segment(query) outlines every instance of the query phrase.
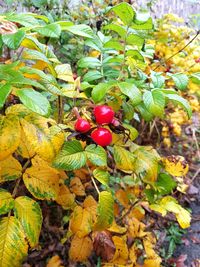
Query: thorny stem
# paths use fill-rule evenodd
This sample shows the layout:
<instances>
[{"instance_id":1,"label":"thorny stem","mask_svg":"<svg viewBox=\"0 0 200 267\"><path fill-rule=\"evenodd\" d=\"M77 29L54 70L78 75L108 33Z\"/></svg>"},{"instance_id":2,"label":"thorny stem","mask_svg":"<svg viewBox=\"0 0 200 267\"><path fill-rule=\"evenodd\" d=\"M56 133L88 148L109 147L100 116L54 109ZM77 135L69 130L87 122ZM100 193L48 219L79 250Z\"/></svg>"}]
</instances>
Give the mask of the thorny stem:
<instances>
[{"instance_id":1,"label":"thorny stem","mask_svg":"<svg viewBox=\"0 0 200 267\"><path fill-rule=\"evenodd\" d=\"M188 46L197 38L200 33L200 30L198 30L195 36L183 47L175 53L169 57L165 60L165 64L167 62L172 58L181 52ZM162 67L163 63L158 62L161 63L157 65L153 70L154 71L161 65Z\"/></svg>"},{"instance_id":2,"label":"thorny stem","mask_svg":"<svg viewBox=\"0 0 200 267\"><path fill-rule=\"evenodd\" d=\"M100 192L94 178L93 179L93 174L92 174L90 169L87 163L86 166L92 181L95 188L98 194L100 194Z\"/></svg>"}]
</instances>

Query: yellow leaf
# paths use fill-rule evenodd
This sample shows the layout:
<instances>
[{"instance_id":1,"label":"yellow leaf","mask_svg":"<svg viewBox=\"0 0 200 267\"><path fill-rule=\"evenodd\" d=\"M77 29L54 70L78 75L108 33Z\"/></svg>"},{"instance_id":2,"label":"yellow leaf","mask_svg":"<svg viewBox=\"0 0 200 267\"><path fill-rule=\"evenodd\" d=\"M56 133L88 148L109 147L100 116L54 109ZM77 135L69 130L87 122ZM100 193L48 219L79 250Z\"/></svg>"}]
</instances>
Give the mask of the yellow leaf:
<instances>
[{"instance_id":1,"label":"yellow leaf","mask_svg":"<svg viewBox=\"0 0 200 267\"><path fill-rule=\"evenodd\" d=\"M37 245L39 241L39 237L42 224L42 213L39 205L37 202L30 198L25 196L21 196L15 199L15 207L14 211L16 218L18 218L23 228L30 245L32 248Z\"/></svg>"},{"instance_id":2,"label":"yellow leaf","mask_svg":"<svg viewBox=\"0 0 200 267\"><path fill-rule=\"evenodd\" d=\"M69 225L70 230L80 238L81 238L87 235L91 232L93 223L92 218L92 214L86 209L81 208L83 207L77 206L75 207L70 220L70 227Z\"/></svg>"},{"instance_id":3,"label":"yellow leaf","mask_svg":"<svg viewBox=\"0 0 200 267\"><path fill-rule=\"evenodd\" d=\"M55 69L57 76L57 78L68 82L74 82L73 74L71 68L72 67L68 64L62 64L60 65L56 65Z\"/></svg>"},{"instance_id":4,"label":"yellow leaf","mask_svg":"<svg viewBox=\"0 0 200 267\"><path fill-rule=\"evenodd\" d=\"M44 166L38 164L27 169L23 175L23 180L27 188L33 196L39 199L46 199L48 200L57 198L59 190L59 176L58 171L48 166Z\"/></svg>"},{"instance_id":5,"label":"yellow leaf","mask_svg":"<svg viewBox=\"0 0 200 267\"><path fill-rule=\"evenodd\" d=\"M144 239L143 237L143 242L144 248L148 259L149 258L155 258L156 253L155 253L154 249L154 245L150 239L145 237Z\"/></svg>"},{"instance_id":6,"label":"yellow leaf","mask_svg":"<svg viewBox=\"0 0 200 267\"><path fill-rule=\"evenodd\" d=\"M107 230L114 233L122 234L126 233L127 229L128 228L117 225L116 221L114 219L113 222L111 226L111 228L110 226Z\"/></svg>"},{"instance_id":7,"label":"yellow leaf","mask_svg":"<svg viewBox=\"0 0 200 267\"><path fill-rule=\"evenodd\" d=\"M78 261L82 262L87 260L91 253L93 248L92 240L88 236L80 238L79 237L75 235L72 240L71 243L71 245L69 251L69 258L72 260L77 262Z\"/></svg>"},{"instance_id":8,"label":"yellow leaf","mask_svg":"<svg viewBox=\"0 0 200 267\"><path fill-rule=\"evenodd\" d=\"M163 217L164 216L165 216L167 212L172 212L174 213L176 217L178 222L182 228L187 228L190 226L191 216L189 212L183 208L178 204L176 199L170 196L167 196L163 198L156 204L149 205L151 209L161 213Z\"/></svg>"},{"instance_id":9,"label":"yellow leaf","mask_svg":"<svg viewBox=\"0 0 200 267\"><path fill-rule=\"evenodd\" d=\"M189 166L185 160L184 157L180 156L170 156L166 158L163 158L162 160L163 164L166 171L170 174L174 176L185 176L187 173L189 169Z\"/></svg>"},{"instance_id":10,"label":"yellow leaf","mask_svg":"<svg viewBox=\"0 0 200 267\"><path fill-rule=\"evenodd\" d=\"M160 265L162 261L159 256L158 258L157 256L157 258L150 259L146 259L144 262L144 263L143 267L158 267L162 266Z\"/></svg>"},{"instance_id":11,"label":"yellow leaf","mask_svg":"<svg viewBox=\"0 0 200 267\"><path fill-rule=\"evenodd\" d=\"M62 184L59 188L59 190L57 198L55 199L57 203L63 207L65 209L72 209L75 205L75 197L69 190L67 186L63 185Z\"/></svg>"},{"instance_id":12,"label":"yellow leaf","mask_svg":"<svg viewBox=\"0 0 200 267\"><path fill-rule=\"evenodd\" d=\"M0 161L0 182L10 181L18 179L22 174L22 169L21 165L14 157L10 156L4 160Z\"/></svg>"},{"instance_id":13,"label":"yellow leaf","mask_svg":"<svg viewBox=\"0 0 200 267\"><path fill-rule=\"evenodd\" d=\"M141 222L135 218L132 218L128 220L128 226L129 224L128 231L129 235L134 238L138 238L136 237L142 238L146 235L145 228L145 224Z\"/></svg>"},{"instance_id":14,"label":"yellow leaf","mask_svg":"<svg viewBox=\"0 0 200 267\"><path fill-rule=\"evenodd\" d=\"M4 116L0 115L0 160L2 160L6 158L10 155L16 150L19 145L21 133L20 129L19 120L17 116L11 115Z\"/></svg>"},{"instance_id":15,"label":"yellow leaf","mask_svg":"<svg viewBox=\"0 0 200 267\"><path fill-rule=\"evenodd\" d=\"M78 177L75 177L71 180L70 185L70 189L75 195L80 196L85 196L85 189L81 181Z\"/></svg>"},{"instance_id":16,"label":"yellow leaf","mask_svg":"<svg viewBox=\"0 0 200 267\"><path fill-rule=\"evenodd\" d=\"M58 255L56 255L51 258L46 266L47 267L65 267L62 265L62 261Z\"/></svg>"},{"instance_id":17,"label":"yellow leaf","mask_svg":"<svg viewBox=\"0 0 200 267\"><path fill-rule=\"evenodd\" d=\"M23 129L21 127L21 137L19 145L17 151L17 153L23 157L24 158L32 158L34 156L35 152L33 148L30 143L27 139Z\"/></svg>"},{"instance_id":18,"label":"yellow leaf","mask_svg":"<svg viewBox=\"0 0 200 267\"><path fill-rule=\"evenodd\" d=\"M18 267L22 265L22 260L26 257L28 250L28 245L26 241L23 229L18 219L12 216L8 217L6 217L0 218L0 266L5 267Z\"/></svg>"},{"instance_id":19,"label":"yellow leaf","mask_svg":"<svg viewBox=\"0 0 200 267\"><path fill-rule=\"evenodd\" d=\"M136 247L134 243L129 250L129 254L130 260L133 262L131 263L135 265L137 260L137 258Z\"/></svg>"},{"instance_id":20,"label":"yellow leaf","mask_svg":"<svg viewBox=\"0 0 200 267\"><path fill-rule=\"evenodd\" d=\"M128 259L129 254L128 249L126 242L126 236L118 237L120 236L113 236L112 239L116 248L116 250L112 260L111 261L112 263L119 264L126 264Z\"/></svg>"},{"instance_id":21,"label":"yellow leaf","mask_svg":"<svg viewBox=\"0 0 200 267\"><path fill-rule=\"evenodd\" d=\"M35 152L43 159L48 161L52 161L59 151L64 142L64 134L60 128L56 126L51 126L49 129L47 126L47 121L46 119L39 116L35 118L34 118L30 116L26 116L25 119L21 119L20 122L21 124L26 137L27 141Z\"/></svg>"}]
</instances>

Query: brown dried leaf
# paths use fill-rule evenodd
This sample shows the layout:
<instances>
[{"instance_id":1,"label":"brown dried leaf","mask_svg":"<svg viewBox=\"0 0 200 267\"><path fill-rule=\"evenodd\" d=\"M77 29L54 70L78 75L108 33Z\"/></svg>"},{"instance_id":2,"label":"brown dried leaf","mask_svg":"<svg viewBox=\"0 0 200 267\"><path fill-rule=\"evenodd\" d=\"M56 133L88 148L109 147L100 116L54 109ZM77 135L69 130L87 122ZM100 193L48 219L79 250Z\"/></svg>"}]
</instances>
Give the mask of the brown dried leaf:
<instances>
[{"instance_id":1,"label":"brown dried leaf","mask_svg":"<svg viewBox=\"0 0 200 267\"><path fill-rule=\"evenodd\" d=\"M94 250L96 254L96 255L101 257L103 261L110 261L113 257L115 253L115 246L112 240L112 238L108 231L100 231L102 232L97 232L94 237L94 241L93 244Z\"/></svg>"}]
</instances>

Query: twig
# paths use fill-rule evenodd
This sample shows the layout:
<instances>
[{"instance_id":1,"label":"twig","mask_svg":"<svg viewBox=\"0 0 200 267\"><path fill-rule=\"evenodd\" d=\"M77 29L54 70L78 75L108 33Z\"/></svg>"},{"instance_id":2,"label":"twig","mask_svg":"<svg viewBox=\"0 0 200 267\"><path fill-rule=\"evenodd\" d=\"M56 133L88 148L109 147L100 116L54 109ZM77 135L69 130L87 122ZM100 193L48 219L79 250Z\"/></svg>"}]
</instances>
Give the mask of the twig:
<instances>
[{"instance_id":1,"label":"twig","mask_svg":"<svg viewBox=\"0 0 200 267\"><path fill-rule=\"evenodd\" d=\"M118 223L124 219L122 218L125 218L131 211L135 206L137 204L142 200L138 200L133 203L131 205L125 214L124 214L117 219L116 218L116 223Z\"/></svg>"},{"instance_id":2,"label":"twig","mask_svg":"<svg viewBox=\"0 0 200 267\"><path fill-rule=\"evenodd\" d=\"M191 180L191 184L193 182L200 172L200 167L195 173Z\"/></svg>"},{"instance_id":3,"label":"twig","mask_svg":"<svg viewBox=\"0 0 200 267\"><path fill-rule=\"evenodd\" d=\"M172 58L181 52L195 40L200 33L200 30L198 30L195 36L182 48L172 55L165 60L165 63L167 62ZM159 64L152 70L154 71L161 65L161 67L164 63L162 63L160 64Z\"/></svg>"},{"instance_id":4,"label":"twig","mask_svg":"<svg viewBox=\"0 0 200 267\"><path fill-rule=\"evenodd\" d=\"M86 166L92 181L95 188L98 194L100 194L100 192L94 178L92 173L91 172L90 168L89 167L87 163Z\"/></svg>"}]
</instances>

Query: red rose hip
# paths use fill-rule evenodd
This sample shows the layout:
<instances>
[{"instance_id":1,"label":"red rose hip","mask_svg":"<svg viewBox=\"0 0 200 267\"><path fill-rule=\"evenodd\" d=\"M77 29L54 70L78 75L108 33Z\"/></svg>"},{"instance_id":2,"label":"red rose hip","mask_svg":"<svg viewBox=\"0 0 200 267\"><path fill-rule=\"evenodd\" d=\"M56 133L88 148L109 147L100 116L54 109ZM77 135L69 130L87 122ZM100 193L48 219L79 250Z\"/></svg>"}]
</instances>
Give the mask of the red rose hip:
<instances>
[{"instance_id":1,"label":"red rose hip","mask_svg":"<svg viewBox=\"0 0 200 267\"><path fill-rule=\"evenodd\" d=\"M114 117L114 112L112 108L108 106L104 105L99 105L94 108L94 113L95 119L98 124L107 124L111 123Z\"/></svg>"},{"instance_id":2,"label":"red rose hip","mask_svg":"<svg viewBox=\"0 0 200 267\"><path fill-rule=\"evenodd\" d=\"M91 128L90 124L87 120L80 118L79 117L75 124L75 130L82 133L88 132Z\"/></svg>"},{"instance_id":3,"label":"red rose hip","mask_svg":"<svg viewBox=\"0 0 200 267\"><path fill-rule=\"evenodd\" d=\"M101 127L97 129L92 132L91 136L94 142L99 145L105 147L103 146L107 146L111 144L112 140L112 136L111 132L108 129Z\"/></svg>"}]
</instances>

